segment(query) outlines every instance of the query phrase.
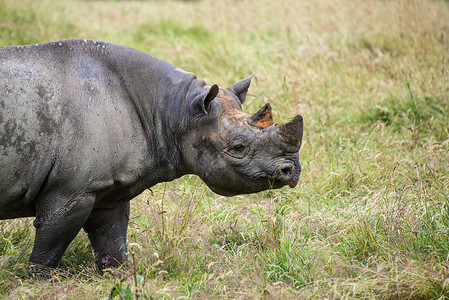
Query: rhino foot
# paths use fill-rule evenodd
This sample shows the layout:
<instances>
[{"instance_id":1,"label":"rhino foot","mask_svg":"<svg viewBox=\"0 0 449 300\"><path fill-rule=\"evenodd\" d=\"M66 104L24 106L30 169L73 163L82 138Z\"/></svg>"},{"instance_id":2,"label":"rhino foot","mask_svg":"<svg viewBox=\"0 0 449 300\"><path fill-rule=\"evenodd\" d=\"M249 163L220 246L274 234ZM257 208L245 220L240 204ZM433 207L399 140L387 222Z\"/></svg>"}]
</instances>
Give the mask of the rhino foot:
<instances>
[{"instance_id":1,"label":"rhino foot","mask_svg":"<svg viewBox=\"0 0 449 300\"><path fill-rule=\"evenodd\" d=\"M55 270L55 269L50 267L38 264L29 263L29 265L27 269L27 276L33 279L35 279L39 281L43 281L47 280L51 278Z\"/></svg>"}]
</instances>

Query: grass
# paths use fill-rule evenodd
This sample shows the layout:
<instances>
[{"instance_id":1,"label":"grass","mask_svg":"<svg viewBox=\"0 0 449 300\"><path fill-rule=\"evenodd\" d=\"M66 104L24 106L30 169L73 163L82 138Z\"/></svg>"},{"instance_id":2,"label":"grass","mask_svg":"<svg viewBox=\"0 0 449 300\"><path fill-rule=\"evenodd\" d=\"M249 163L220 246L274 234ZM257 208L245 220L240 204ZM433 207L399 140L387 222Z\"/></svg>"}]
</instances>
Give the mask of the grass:
<instances>
[{"instance_id":1,"label":"grass","mask_svg":"<svg viewBox=\"0 0 449 300\"><path fill-rule=\"evenodd\" d=\"M254 1L48 1L44 2L0 0L0 45L28 44L75 37L92 38L127 45L149 53L196 74L208 82L226 86L251 74L255 76L244 110L253 113L268 100L272 103L276 121L284 121L301 112L305 120L304 144L300 154L303 170L298 187L229 198L214 195L197 177L187 176L170 183L159 184L132 201L132 218L129 229L129 269L123 271L123 278L99 275L95 270L91 246L82 231L68 249L55 276L47 282L35 282L25 277L25 268L33 241L32 219L0 221L0 298L12 299L147 298L282 298L449 299L449 68L449 5L441 1L338 1Z\"/></svg>"}]
</instances>

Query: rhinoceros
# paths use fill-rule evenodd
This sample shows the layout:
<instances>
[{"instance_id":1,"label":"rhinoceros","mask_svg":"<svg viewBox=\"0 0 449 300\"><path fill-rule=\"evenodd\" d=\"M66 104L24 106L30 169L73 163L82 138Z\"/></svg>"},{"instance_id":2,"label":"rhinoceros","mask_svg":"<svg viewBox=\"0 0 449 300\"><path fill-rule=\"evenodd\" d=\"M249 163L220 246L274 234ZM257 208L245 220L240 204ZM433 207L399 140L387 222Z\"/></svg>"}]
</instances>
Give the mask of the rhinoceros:
<instances>
[{"instance_id":1,"label":"rhinoceros","mask_svg":"<svg viewBox=\"0 0 449 300\"><path fill-rule=\"evenodd\" d=\"M158 183L171 181L186 174L196 174L217 194L228 196L297 185L301 168L298 157L303 135L303 118L298 114L286 123L274 123L269 103L252 115L244 113L242 109L252 77L241 80L225 89L215 85L208 86L194 75L150 55L132 48L100 41L74 39L33 45L0 47L0 219L35 217L34 224L36 232L34 245L29 261L28 273L32 275L43 269L57 268L64 251L83 227L91 242L99 269L114 268L124 263L126 254L126 238L131 199Z\"/></svg>"}]
</instances>

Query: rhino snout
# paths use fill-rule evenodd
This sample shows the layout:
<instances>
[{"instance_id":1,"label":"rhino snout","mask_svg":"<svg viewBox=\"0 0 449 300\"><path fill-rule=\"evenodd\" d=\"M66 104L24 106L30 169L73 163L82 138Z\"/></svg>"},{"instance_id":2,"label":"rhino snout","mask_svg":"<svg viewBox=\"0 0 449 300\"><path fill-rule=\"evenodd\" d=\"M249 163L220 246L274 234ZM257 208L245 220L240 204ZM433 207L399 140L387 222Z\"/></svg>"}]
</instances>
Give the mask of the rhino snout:
<instances>
[{"instance_id":1,"label":"rhino snout","mask_svg":"<svg viewBox=\"0 0 449 300\"><path fill-rule=\"evenodd\" d=\"M287 162L283 162L276 167L275 172L275 179L279 181L284 185L289 185L291 189L292 188L296 187L297 183L298 184L300 172L300 166L299 164L297 168L293 163Z\"/></svg>"}]
</instances>

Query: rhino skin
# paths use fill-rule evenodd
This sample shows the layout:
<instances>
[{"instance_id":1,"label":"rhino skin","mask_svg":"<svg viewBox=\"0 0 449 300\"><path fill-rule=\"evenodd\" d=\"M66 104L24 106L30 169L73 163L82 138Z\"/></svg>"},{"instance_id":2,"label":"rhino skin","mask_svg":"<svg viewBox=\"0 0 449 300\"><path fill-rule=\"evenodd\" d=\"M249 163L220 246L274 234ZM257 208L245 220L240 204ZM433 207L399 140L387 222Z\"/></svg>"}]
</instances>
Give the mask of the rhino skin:
<instances>
[{"instance_id":1,"label":"rhino skin","mask_svg":"<svg viewBox=\"0 0 449 300\"><path fill-rule=\"evenodd\" d=\"M29 275L38 274L39 270L57 267L64 252L81 228L86 231L94 250L99 269L118 267L125 261L127 228L129 216L129 201L143 191L161 182L167 182L187 174L196 174L216 193L228 196L278 188L287 185L294 188L298 181L301 167L298 158L302 139L303 121L300 115L283 124L273 123L270 104L266 105L253 115L243 114L241 105L245 100L251 76L227 88L220 88L216 85L208 86L194 75L152 56L129 47L85 39L75 39L41 44L0 48L0 219L5 219L35 216L34 226L36 230L35 242L30 258Z\"/></svg>"}]
</instances>

